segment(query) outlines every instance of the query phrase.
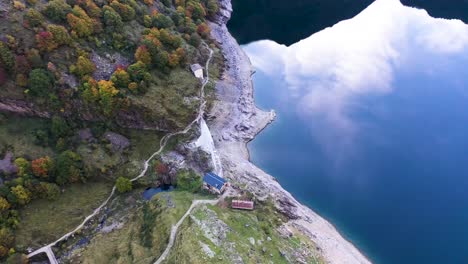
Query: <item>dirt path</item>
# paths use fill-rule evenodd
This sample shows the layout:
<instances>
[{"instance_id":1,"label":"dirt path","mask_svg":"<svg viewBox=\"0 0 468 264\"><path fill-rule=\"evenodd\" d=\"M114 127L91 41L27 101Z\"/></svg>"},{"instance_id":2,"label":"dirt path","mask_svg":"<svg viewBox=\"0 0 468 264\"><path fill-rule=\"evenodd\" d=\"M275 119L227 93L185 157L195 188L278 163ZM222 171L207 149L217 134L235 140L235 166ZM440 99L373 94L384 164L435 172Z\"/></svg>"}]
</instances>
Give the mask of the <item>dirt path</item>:
<instances>
[{"instance_id":1,"label":"dirt path","mask_svg":"<svg viewBox=\"0 0 468 264\"><path fill-rule=\"evenodd\" d=\"M176 225L172 226L171 231L169 242L164 252L154 264L159 264L163 262L169 254L174 244L178 229L183 222L186 218L186 217L190 215L191 211L198 205L203 204L210 204L214 205L215 204L220 200L218 199L214 200L194 200L189 208L182 218L178 221Z\"/></svg>"},{"instance_id":2,"label":"dirt path","mask_svg":"<svg viewBox=\"0 0 468 264\"><path fill-rule=\"evenodd\" d=\"M208 83L210 79L209 76L209 65L212 59L213 51L204 41L203 44L209 51L209 56L206 62L205 68L207 77L203 80L202 85L200 89L199 95L201 102L198 110L198 114L196 118L188 125L183 130L176 132L167 134L161 138L160 143L160 148L149 157L144 163L144 167L140 174L132 179L130 180L133 182L144 176L149 168L149 164L151 160L162 152L170 139L175 136L184 134L188 132L196 123L199 123L202 118L205 111L206 103L205 98L205 87ZM116 189L115 184L111 192L106 200L97 208L93 212L84 219L81 224L71 231L67 233L55 241L36 250L27 256L30 257L36 255L35 252L39 253L49 251L53 254L51 248L61 241L65 240L74 234L83 227L86 223L100 212L102 208L106 206L115 193Z\"/></svg>"}]
</instances>

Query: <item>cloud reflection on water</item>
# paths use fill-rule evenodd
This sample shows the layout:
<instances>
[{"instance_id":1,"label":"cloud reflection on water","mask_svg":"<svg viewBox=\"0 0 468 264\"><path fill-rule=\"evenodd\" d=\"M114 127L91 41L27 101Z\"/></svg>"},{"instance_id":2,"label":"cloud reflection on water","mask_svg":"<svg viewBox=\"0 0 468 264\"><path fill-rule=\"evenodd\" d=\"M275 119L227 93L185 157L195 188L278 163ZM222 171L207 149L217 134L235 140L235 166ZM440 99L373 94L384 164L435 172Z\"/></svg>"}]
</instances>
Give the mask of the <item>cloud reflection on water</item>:
<instances>
[{"instance_id":1,"label":"cloud reflection on water","mask_svg":"<svg viewBox=\"0 0 468 264\"><path fill-rule=\"evenodd\" d=\"M332 127L334 131L327 130L327 136L329 140L340 138L345 146L361 127L351 119L351 111L359 106L359 97L371 95L385 95L393 90L395 71L419 60L412 54L424 52L425 55L456 54L465 50L468 44L468 26L458 20L435 19L429 16L426 11L403 6L398 0L378 0L353 19L341 22L288 47L268 40L254 42L243 47L256 69L285 83L290 94L288 99L291 105L297 105L296 111L307 120L313 120Z\"/></svg>"}]
</instances>

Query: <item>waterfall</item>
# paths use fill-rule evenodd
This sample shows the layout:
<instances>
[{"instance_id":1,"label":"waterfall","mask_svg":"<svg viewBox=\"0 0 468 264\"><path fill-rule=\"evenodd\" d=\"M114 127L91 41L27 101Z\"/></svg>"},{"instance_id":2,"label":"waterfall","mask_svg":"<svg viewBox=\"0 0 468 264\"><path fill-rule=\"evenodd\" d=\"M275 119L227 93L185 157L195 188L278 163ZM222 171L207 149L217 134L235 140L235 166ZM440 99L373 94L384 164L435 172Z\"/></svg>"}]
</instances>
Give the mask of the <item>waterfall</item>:
<instances>
[{"instance_id":1,"label":"waterfall","mask_svg":"<svg viewBox=\"0 0 468 264\"><path fill-rule=\"evenodd\" d=\"M214 142L210 131L204 119L202 117L200 120L200 129L201 133L200 137L196 140L195 145L197 147L201 147L201 149L205 151L211 155L212 162L214 167L214 173L215 173L220 176L223 177L223 171L220 157L219 156L214 145Z\"/></svg>"}]
</instances>

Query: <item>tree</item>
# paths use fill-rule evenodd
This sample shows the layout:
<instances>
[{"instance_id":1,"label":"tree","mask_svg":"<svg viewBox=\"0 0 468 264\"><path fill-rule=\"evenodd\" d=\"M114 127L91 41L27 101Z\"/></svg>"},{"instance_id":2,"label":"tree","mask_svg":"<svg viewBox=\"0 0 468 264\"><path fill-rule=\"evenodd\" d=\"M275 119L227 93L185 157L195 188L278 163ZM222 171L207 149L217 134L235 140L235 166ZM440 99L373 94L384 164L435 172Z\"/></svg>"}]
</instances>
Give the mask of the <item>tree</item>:
<instances>
[{"instance_id":1,"label":"tree","mask_svg":"<svg viewBox=\"0 0 468 264\"><path fill-rule=\"evenodd\" d=\"M5 43L0 41L0 65L3 65L5 70L10 73L11 73L14 71L15 67L15 57L13 53L8 47Z\"/></svg>"},{"instance_id":2,"label":"tree","mask_svg":"<svg viewBox=\"0 0 468 264\"><path fill-rule=\"evenodd\" d=\"M72 10L71 6L67 4L64 0L53 0L48 2L48 3L43 11L44 14L49 18L54 21L59 22L64 22L66 19L68 13Z\"/></svg>"},{"instance_id":3,"label":"tree","mask_svg":"<svg viewBox=\"0 0 468 264\"><path fill-rule=\"evenodd\" d=\"M25 188L21 185L16 185L18 186L12 187L10 188L12 193L16 198L17 202L21 205L25 205L30 202L31 198L31 193Z\"/></svg>"},{"instance_id":4,"label":"tree","mask_svg":"<svg viewBox=\"0 0 468 264\"><path fill-rule=\"evenodd\" d=\"M194 192L199 191L202 185L202 181L201 177L192 170L180 170L177 174L177 179L176 184L179 189Z\"/></svg>"},{"instance_id":5,"label":"tree","mask_svg":"<svg viewBox=\"0 0 468 264\"><path fill-rule=\"evenodd\" d=\"M207 3L207 10L208 14L210 17L214 17L217 13L219 10L218 2L215 0L208 0Z\"/></svg>"},{"instance_id":6,"label":"tree","mask_svg":"<svg viewBox=\"0 0 468 264\"><path fill-rule=\"evenodd\" d=\"M7 199L3 198L5 197L0 197L0 213L3 212L4 212L10 208L11 206Z\"/></svg>"},{"instance_id":7,"label":"tree","mask_svg":"<svg viewBox=\"0 0 468 264\"><path fill-rule=\"evenodd\" d=\"M7 260L6 263L9 264L27 264L29 263L29 259L28 259L27 255L19 253L15 253L11 255L10 255Z\"/></svg>"},{"instance_id":8,"label":"tree","mask_svg":"<svg viewBox=\"0 0 468 264\"><path fill-rule=\"evenodd\" d=\"M116 100L115 96L119 93L119 90L115 88L115 87L112 81L101 80L98 82L99 98L99 102L105 115L110 115L116 107Z\"/></svg>"},{"instance_id":9,"label":"tree","mask_svg":"<svg viewBox=\"0 0 468 264\"><path fill-rule=\"evenodd\" d=\"M1 228L0 229L0 257L5 257L9 253L9 249L13 246L14 240L14 236L13 232L10 229L3 227Z\"/></svg>"},{"instance_id":10,"label":"tree","mask_svg":"<svg viewBox=\"0 0 468 264\"><path fill-rule=\"evenodd\" d=\"M82 78L91 74L95 71L95 65L91 60L84 56L79 56L76 63L70 67L70 71L78 76Z\"/></svg>"},{"instance_id":11,"label":"tree","mask_svg":"<svg viewBox=\"0 0 468 264\"><path fill-rule=\"evenodd\" d=\"M210 35L209 34L211 31L210 27L205 23L201 23L197 28L197 33L206 38Z\"/></svg>"},{"instance_id":12,"label":"tree","mask_svg":"<svg viewBox=\"0 0 468 264\"><path fill-rule=\"evenodd\" d=\"M52 33L47 31L42 31L38 33L37 33L35 37L36 38L37 46L39 49L40 50L50 52L57 48L59 46L58 45L54 40Z\"/></svg>"},{"instance_id":13,"label":"tree","mask_svg":"<svg viewBox=\"0 0 468 264\"><path fill-rule=\"evenodd\" d=\"M123 26L122 18L121 17L112 7L108 6L104 6L103 11L103 19L106 31L111 32L118 32L122 30Z\"/></svg>"},{"instance_id":14,"label":"tree","mask_svg":"<svg viewBox=\"0 0 468 264\"><path fill-rule=\"evenodd\" d=\"M52 117L50 130L52 134L52 136L56 139L65 137L71 132L71 128L70 127L65 119L59 116L56 115Z\"/></svg>"},{"instance_id":15,"label":"tree","mask_svg":"<svg viewBox=\"0 0 468 264\"><path fill-rule=\"evenodd\" d=\"M32 161L31 165L33 174L38 177L45 178L49 178L51 172L54 166L53 162L51 158L47 156L44 157L40 158L39 158Z\"/></svg>"},{"instance_id":16,"label":"tree","mask_svg":"<svg viewBox=\"0 0 468 264\"><path fill-rule=\"evenodd\" d=\"M72 8L72 13L68 13L67 16L67 20L72 29L72 34L73 34L79 37L86 37L91 35L94 33L97 21L95 21L88 16L85 10L84 10L80 7L76 5Z\"/></svg>"},{"instance_id":17,"label":"tree","mask_svg":"<svg viewBox=\"0 0 468 264\"><path fill-rule=\"evenodd\" d=\"M171 18L164 15L164 14L159 13L152 17L152 25L160 29L165 28L169 28L173 26L174 24Z\"/></svg>"},{"instance_id":18,"label":"tree","mask_svg":"<svg viewBox=\"0 0 468 264\"><path fill-rule=\"evenodd\" d=\"M15 160L14 162L18 169L18 173L17 171L18 176L23 177L29 174L31 169L31 166L29 162L25 159L21 157L16 159Z\"/></svg>"},{"instance_id":19,"label":"tree","mask_svg":"<svg viewBox=\"0 0 468 264\"><path fill-rule=\"evenodd\" d=\"M32 27L36 27L40 26L44 22L44 18L41 13L40 14L37 10L30 8L32 9L28 9L28 10L24 16L24 20L27 22L28 26Z\"/></svg>"},{"instance_id":20,"label":"tree","mask_svg":"<svg viewBox=\"0 0 468 264\"><path fill-rule=\"evenodd\" d=\"M145 78L148 73L146 67L146 66L143 62L139 61L137 61L137 62L129 66L128 69L127 69L130 76L131 80L135 82L139 82L145 79Z\"/></svg>"},{"instance_id":21,"label":"tree","mask_svg":"<svg viewBox=\"0 0 468 264\"><path fill-rule=\"evenodd\" d=\"M189 43L196 48L198 48L199 47L201 43L201 39L200 35L196 33L192 33L190 37Z\"/></svg>"},{"instance_id":22,"label":"tree","mask_svg":"<svg viewBox=\"0 0 468 264\"><path fill-rule=\"evenodd\" d=\"M151 63L151 55L148 50L146 46L142 45L144 46L139 46L136 51L134 56L137 61L140 61L146 65L150 65Z\"/></svg>"},{"instance_id":23,"label":"tree","mask_svg":"<svg viewBox=\"0 0 468 264\"><path fill-rule=\"evenodd\" d=\"M54 82L50 73L47 71L43 69L35 69L30 72L29 77L29 88L32 94L35 95L39 96L43 96L47 95L54 85Z\"/></svg>"},{"instance_id":24,"label":"tree","mask_svg":"<svg viewBox=\"0 0 468 264\"><path fill-rule=\"evenodd\" d=\"M118 191L118 192L122 193L127 192L132 190L132 182L128 179L124 177L119 177L116 181L116 187Z\"/></svg>"},{"instance_id":25,"label":"tree","mask_svg":"<svg viewBox=\"0 0 468 264\"><path fill-rule=\"evenodd\" d=\"M52 34L54 42L59 46L63 45L67 45L71 43L71 38L66 28L60 25L48 25L47 28L48 31Z\"/></svg>"},{"instance_id":26,"label":"tree","mask_svg":"<svg viewBox=\"0 0 468 264\"><path fill-rule=\"evenodd\" d=\"M55 182L60 185L63 185L70 182L78 182L82 177L82 170L83 166L81 156L78 154L70 150L66 150L60 154L57 158L56 163L56 177Z\"/></svg>"},{"instance_id":27,"label":"tree","mask_svg":"<svg viewBox=\"0 0 468 264\"><path fill-rule=\"evenodd\" d=\"M128 86L130 82L130 77L128 73L123 68L119 67L118 67L111 77L111 80L117 88L123 89L128 88Z\"/></svg>"},{"instance_id":28,"label":"tree","mask_svg":"<svg viewBox=\"0 0 468 264\"><path fill-rule=\"evenodd\" d=\"M110 4L110 5L113 9L117 11L122 18L123 21L130 21L134 19L135 15L135 10L130 6L129 5L120 3L118 0L113 0Z\"/></svg>"}]
</instances>

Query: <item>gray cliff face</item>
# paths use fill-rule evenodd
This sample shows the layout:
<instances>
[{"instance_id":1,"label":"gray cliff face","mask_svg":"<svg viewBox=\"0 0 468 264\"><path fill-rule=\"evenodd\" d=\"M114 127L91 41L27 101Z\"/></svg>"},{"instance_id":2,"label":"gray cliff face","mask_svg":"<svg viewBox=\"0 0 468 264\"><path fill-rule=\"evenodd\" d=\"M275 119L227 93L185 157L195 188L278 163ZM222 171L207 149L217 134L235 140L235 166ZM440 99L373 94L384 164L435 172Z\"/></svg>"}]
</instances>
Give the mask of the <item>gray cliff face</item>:
<instances>
[{"instance_id":1,"label":"gray cliff face","mask_svg":"<svg viewBox=\"0 0 468 264\"><path fill-rule=\"evenodd\" d=\"M342 237L332 225L308 208L300 204L291 194L284 190L276 180L250 162L247 145L258 133L274 120L275 116L274 111L262 111L256 107L253 96L253 86L251 77L253 73L251 63L236 41L230 34L226 26L232 10L229 0L220 0L221 9L218 17L210 26L212 30L212 36L218 43L224 55L226 68L221 79L216 83L216 101L207 117L209 126L217 150L221 157L225 177L238 186L243 186L260 200L273 199L278 210L284 213L291 220L281 228L299 231L313 241L321 251L326 260L331 263L370 263L356 248Z\"/></svg>"}]
</instances>

